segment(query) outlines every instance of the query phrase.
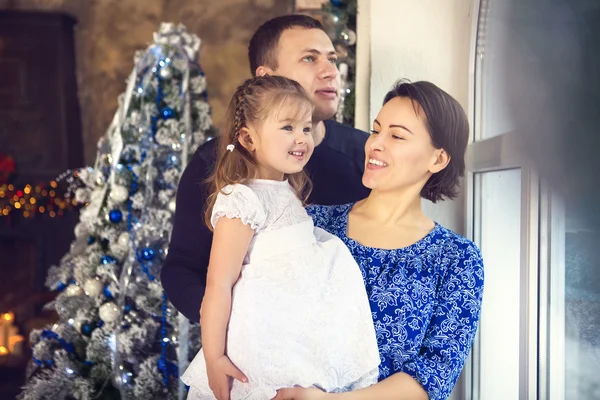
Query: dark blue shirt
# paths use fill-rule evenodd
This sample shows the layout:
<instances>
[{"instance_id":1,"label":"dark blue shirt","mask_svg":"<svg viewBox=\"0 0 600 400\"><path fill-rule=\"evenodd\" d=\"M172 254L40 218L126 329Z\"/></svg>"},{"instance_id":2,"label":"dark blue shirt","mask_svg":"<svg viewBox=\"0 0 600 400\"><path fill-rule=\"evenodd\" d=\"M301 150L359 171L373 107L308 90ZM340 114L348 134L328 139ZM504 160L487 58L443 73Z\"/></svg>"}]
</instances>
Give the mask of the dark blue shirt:
<instances>
[{"instance_id":1,"label":"dark blue shirt","mask_svg":"<svg viewBox=\"0 0 600 400\"><path fill-rule=\"evenodd\" d=\"M204 222L205 203L208 195L203 183L213 170L216 158L217 140L213 140L206 143L198 149L182 175L177 192L174 226L168 253L161 272L162 284L170 300L179 311L192 321L199 322L199 311L205 290L207 272L212 239L212 234ZM365 156L364 146L368 136L366 133L333 121L325 121L326 134L322 142L316 148L305 169L313 183L313 190L308 203L321 204L342 204L359 200L368 196L369 192L362 184L362 175L364 170Z\"/></svg>"}]
</instances>

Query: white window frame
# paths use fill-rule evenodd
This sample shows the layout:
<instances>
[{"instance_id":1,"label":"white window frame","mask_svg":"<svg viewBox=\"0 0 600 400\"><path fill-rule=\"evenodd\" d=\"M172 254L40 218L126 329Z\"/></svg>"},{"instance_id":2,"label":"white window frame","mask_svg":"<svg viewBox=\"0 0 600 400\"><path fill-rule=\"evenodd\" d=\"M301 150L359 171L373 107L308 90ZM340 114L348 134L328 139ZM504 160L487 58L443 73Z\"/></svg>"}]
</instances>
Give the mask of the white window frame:
<instances>
[{"instance_id":1,"label":"white window frame","mask_svg":"<svg viewBox=\"0 0 600 400\"><path fill-rule=\"evenodd\" d=\"M469 118L472 129L471 139L468 147L466 159L467 170L465 186L466 190L466 201L467 235L476 242L480 242L481 217L479 213L480 206L475 196L479 173L517 168L521 170L521 203L520 272L521 280L520 287L519 360L519 400L537 400L540 393L538 386L538 369L543 363L538 363L540 346L539 323L548 315L540 315L538 304L540 300L540 278L547 279L547 268L541 275L540 262L540 187L539 178L532 167L519 152L519 131L505 132L495 137L474 141L481 128L481 108L477 103L480 99L478 83L477 42L480 14L480 9L489 0L474 0L472 6L472 28L470 56L469 86ZM464 372L461 397L467 400L485 400L484 394L480 393L480 364L481 354L480 337L483 333L480 328ZM549 336L544 328L545 337Z\"/></svg>"},{"instance_id":2,"label":"white window frame","mask_svg":"<svg viewBox=\"0 0 600 400\"><path fill-rule=\"evenodd\" d=\"M549 189L548 185L544 183L541 188L540 217L540 263L539 324L540 328L539 343L539 399L562 400L566 397L565 386L565 324L565 294L565 262L566 212L563 200Z\"/></svg>"}]
</instances>

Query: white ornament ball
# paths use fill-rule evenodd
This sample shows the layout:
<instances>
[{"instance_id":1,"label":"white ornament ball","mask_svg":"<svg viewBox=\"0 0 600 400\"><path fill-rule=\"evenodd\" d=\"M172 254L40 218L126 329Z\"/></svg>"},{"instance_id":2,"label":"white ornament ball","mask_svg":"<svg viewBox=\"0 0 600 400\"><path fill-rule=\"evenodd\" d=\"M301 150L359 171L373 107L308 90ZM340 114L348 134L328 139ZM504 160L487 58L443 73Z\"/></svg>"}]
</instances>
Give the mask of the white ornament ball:
<instances>
[{"instance_id":1,"label":"white ornament ball","mask_svg":"<svg viewBox=\"0 0 600 400\"><path fill-rule=\"evenodd\" d=\"M83 294L83 291L81 287L75 284L70 284L65 290L65 294L70 297L79 296Z\"/></svg>"},{"instance_id":2,"label":"white ornament ball","mask_svg":"<svg viewBox=\"0 0 600 400\"><path fill-rule=\"evenodd\" d=\"M171 212L175 212L176 208L176 201L175 199L171 199L168 204L168 208Z\"/></svg>"},{"instance_id":3,"label":"white ornament ball","mask_svg":"<svg viewBox=\"0 0 600 400\"><path fill-rule=\"evenodd\" d=\"M159 74L161 78L165 79L169 79L171 78L173 74L171 68L169 67L163 67L162 69L161 67Z\"/></svg>"},{"instance_id":4,"label":"white ornament ball","mask_svg":"<svg viewBox=\"0 0 600 400\"><path fill-rule=\"evenodd\" d=\"M97 186L103 186L105 182L104 177L104 175L99 171L95 171L94 174L94 179Z\"/></svg>"},{"instance_id":5,"label":"white ornament ball","mask_svg":"<svg viewBox=\"0 0 600 400\"><path fill-rule=\"evenodd\" d=\"M111 189L111 190L109 195L112 200L116 202L121 203L127 200L129 194L128 190L124 186L116 185Z\"/></svg>"},{"instance_id":6,"label":"white ornament ball","mask_svg":"<svg viewBox=\"0 0 600 400\"><path fill-rule=\"evenodd\" d=\"M75 319L72 326L77 332L81 332L81 328L83 323L83 320L79 318L75 318Z\"/></svg>"},{"instance_id":7,"label":"white ornament ball","mask_svg":"<svg viewBox=\"0 0 600 400\"><path fill-rule=\"evenodd\" d=\"M95 297L101 294L103 290L103 285L102 281L98 278L92 278L94 279L90 279L85 282L83 288L86 294L91 297Z\"/></svg>"},{"instance_id":8,"label":"white ornament ball","mask_svg":"<svg viewBox=\"0 0 600 400\"><path fill-rule=\"evenodd\" d=\"M75 199L77 203L82 204L86 202L88 200L89 196L89 190L84 188L78 188L75 192Z\"/></svg>"},{"instance_id":9,"label":"white ornament ball","mask_svg":"<svg viewBox=\"0 0 600 400\"><path fill-rule=\"evenodd\" d=\"M124 247L128 246L130 239L129 233L125 232L124 232L120 234L117 240L117 242L118 246L123 247Z\"/></svg>"},{"instance_id":10,"label":"white ornament ball","mask_svg":"<svg viewBox=\"0 0 600 400\"><path fill-rule=\"evenodd\" d=\"M78 223L75 227L74 232L76 237L78 238L88 233L87 229L84 224L80 223Z\"/></svg>"},{"instance_id":11,"label":"white ornament ball","mask_svg":"<svg viewBox=\"0 0 600 400\"><path fill-rule=\"evenodd\" d=\"M91 193L90 197L89 202L93 204L101 204L104 199L104 191L105 190L100 187L96 187Z\"/></svg>"},{"instance_id":12,"label":"white ornament ball","mask_svg":"<svg viewBox=\"0 0 600 400\"><path fill-rule=\"evenodd\" d=\"M341 37L344 42L349 46L353 46L356 42L357 36L355 32L353 30L349 29L344 29L341 33Z\"/></svg>"},{"instance_id":13,"label":"white ornament ball","mask_svg":"<svg viewBox=\"0 0 600 400\"><path fill-rule=\"evenodd\" d=\"M99 311L99 315L101 319L105 322L112 322L116 321L119 315L119 311L118 308L114 302L107 302L100 306Z\"/></svg>"}]
</instances>

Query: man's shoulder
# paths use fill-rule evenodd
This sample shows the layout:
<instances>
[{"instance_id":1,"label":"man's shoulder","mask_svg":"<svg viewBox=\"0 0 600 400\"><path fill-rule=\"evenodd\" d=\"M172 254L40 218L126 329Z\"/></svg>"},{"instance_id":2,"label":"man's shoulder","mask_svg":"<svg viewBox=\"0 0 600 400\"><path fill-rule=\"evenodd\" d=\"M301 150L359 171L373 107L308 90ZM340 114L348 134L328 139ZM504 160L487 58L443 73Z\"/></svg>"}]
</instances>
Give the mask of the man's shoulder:
<instances>
[{"instance_id":1,"label":"man's shoulder","mask_svg":"<svg viewBox=\"0 0 600 400\"><path fill-rule=\"evenodd\" d=\"M216 159L218 139L216 138L208 141L199 146L195 152L190 162L206 164L211 167L214 163Z\"/></svg>"}]
</instances>

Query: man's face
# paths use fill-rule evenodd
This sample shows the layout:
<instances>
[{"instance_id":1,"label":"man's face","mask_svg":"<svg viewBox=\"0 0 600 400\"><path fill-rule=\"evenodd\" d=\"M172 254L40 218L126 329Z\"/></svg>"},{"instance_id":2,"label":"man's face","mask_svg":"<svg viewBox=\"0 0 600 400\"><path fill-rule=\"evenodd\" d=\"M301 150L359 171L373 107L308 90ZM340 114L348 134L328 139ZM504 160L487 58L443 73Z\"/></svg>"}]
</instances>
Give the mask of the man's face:
<instances>
[{"instance_id":1,"label":"man's face","mask_svg":"<svg viewBox=\"0 0 600 400\"><path fill-rule=\"evenodd\" d=\"M277 74L294 80L302 85L315 106L313 117L314 122L320 121L331 118L336 113L340 97L340 76L336 64L337 57L332 42L325 32L318 29L292 28L284 31L280 38L277 51L277 67L273 72Z\"/></svg>"}]
</instances>

